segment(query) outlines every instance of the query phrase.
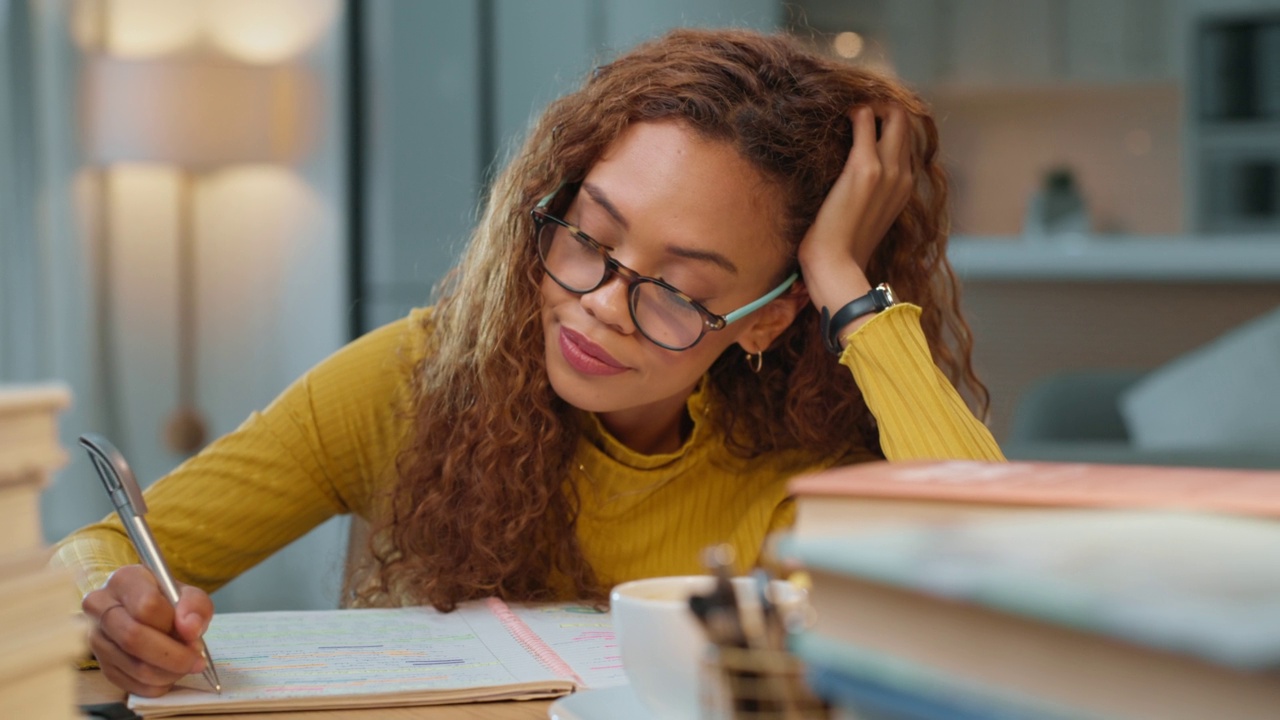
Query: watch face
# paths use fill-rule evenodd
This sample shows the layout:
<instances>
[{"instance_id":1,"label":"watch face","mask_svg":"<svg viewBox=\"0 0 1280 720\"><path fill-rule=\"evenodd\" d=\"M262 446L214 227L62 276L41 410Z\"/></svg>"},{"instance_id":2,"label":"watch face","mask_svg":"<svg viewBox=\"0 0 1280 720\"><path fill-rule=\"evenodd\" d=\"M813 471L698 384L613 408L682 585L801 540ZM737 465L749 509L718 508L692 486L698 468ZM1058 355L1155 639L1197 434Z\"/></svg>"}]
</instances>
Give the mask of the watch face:
<instances>
[{"instance_id":1,"label":"watch face","mask_svg":"<svg viewBox=\"0 0 1280 720\"><path fill-rule=\"evenodd\" d=\"M897 300L890 286L886 283L882 283L875 288L878 308L879 310L883 310L896 304Z\"/></svg>"}]
</instances>

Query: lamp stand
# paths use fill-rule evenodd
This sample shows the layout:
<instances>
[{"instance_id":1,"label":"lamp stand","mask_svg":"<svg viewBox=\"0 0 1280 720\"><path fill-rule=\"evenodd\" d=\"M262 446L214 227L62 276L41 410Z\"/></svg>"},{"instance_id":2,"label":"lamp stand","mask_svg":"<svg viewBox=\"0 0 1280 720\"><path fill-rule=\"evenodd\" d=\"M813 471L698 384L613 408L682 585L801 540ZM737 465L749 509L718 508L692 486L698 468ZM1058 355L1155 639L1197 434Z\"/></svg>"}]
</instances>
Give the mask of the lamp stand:
<instances>
[{"instance_id":1,"label":"lamp stand","mask_svg":"<svg viewBox=\"0 0 1280 720\"><path fill-rule=\"evenodd\" d=\"M190 169L179 169L177 261L178 339L178 402L167 421L165 429L166 444L174 452L189 456L204 446L207 436L207 424L197 405L197 343L198 335L196 305L197 295L197 269L195 239L195 189L197 178Z\"/></svg>"}]
</instances>

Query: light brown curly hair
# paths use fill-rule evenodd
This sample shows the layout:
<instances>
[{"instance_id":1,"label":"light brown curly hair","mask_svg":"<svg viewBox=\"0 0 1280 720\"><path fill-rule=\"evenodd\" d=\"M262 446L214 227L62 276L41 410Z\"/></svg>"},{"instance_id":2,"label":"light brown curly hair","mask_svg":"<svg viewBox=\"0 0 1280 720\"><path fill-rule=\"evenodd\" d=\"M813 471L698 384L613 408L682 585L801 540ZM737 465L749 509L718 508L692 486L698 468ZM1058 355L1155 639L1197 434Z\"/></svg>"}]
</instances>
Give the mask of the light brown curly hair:
<instances>
[{"instance_id":1,"label":"light brown curly hair","mask_svg":"<svg viewBox=\"0 0 1280 720\"><path fill-rule=\"evenodd\" d=\"M923 307L922 324L936 363L984 413L988 394L971 369L971 334L959 311L957 282L946 258L947 183L938 159L938 132L924 101L893 79L813 54L789 38L738 30L684 30L642 44L592 73L580 89L552 103L494 185L462 261L446 279L429 322L426 356L416 369L411 436L397 458L397 478L385 515L374 524L372 563L362 589L348 588L358 602L420 602L448 611L464 600L493 595L514 600L540 600L567 595L598 600L605 591L579 545L575 527L579 497L568 479L582 418L552 391L545 365L539 286L543 272L536 254L530 208L561 183L579 181L631 123L675 119L705 138L730 144L776 187L786 211L782 226L791 258L846 161L852 140L849 109L865 103L899 103L910 118L917 181L912 197L865 269L870 283L891 282L897 295ZM876 425L847 369L835 362L820 340L817 313L808 304L770 348L762 372L754 374L736 353L727 352L711 365L708 382L718 423L738 455L747 456L797 448L821 459L846 456L859 446L879 452Z\"/></svg>"}]
</instances>

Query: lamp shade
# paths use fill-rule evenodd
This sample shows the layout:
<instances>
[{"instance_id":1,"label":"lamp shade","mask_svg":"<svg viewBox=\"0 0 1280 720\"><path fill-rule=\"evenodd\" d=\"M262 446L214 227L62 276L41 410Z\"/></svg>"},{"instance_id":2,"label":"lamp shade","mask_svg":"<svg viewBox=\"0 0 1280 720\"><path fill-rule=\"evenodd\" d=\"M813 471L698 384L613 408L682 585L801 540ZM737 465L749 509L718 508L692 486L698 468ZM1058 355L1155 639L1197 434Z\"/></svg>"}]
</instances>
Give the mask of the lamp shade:
<instances>
[{"instance_id":1,"label":"lamp shade","mask_svg":"<svg viewBox=\"0 0 1280 720\"><path fill-rule=\"evenodd\" d=\"M83 135L90 160L101 165L122 162L158 162L200 170L233 163L292 163L302 158L310 145L316 96L310 76L301 67L290 65L263 66L204 59L125 59L100 55L89 60L84 87Z\"/></svg>"}]
</instances>

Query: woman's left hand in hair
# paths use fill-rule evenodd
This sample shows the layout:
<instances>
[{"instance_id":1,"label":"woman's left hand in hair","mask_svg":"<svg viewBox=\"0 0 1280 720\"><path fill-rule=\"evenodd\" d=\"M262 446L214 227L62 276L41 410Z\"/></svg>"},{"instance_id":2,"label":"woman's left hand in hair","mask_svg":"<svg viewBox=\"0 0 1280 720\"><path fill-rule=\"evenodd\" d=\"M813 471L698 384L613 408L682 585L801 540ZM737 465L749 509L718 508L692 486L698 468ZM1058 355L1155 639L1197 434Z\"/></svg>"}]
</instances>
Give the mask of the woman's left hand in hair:
<instances>
[{"instance_id":1,"label":"woman's left hand in hair","mask_svg":"<svg viewBox=\"0 0 1280 720\"><path fill-rule=\"evenodd\" d=\"M865 273L872 255L911 197L915 182L912 167L912 141L909 115L899 104L857 106L850 112L854 141L842 171L827 196L798 250L798 257L809 294L816 308L828 307L832 312L872 289ZM876 117L880 119L880 136L877 140Z\"/></svg>"}]
</instances>

